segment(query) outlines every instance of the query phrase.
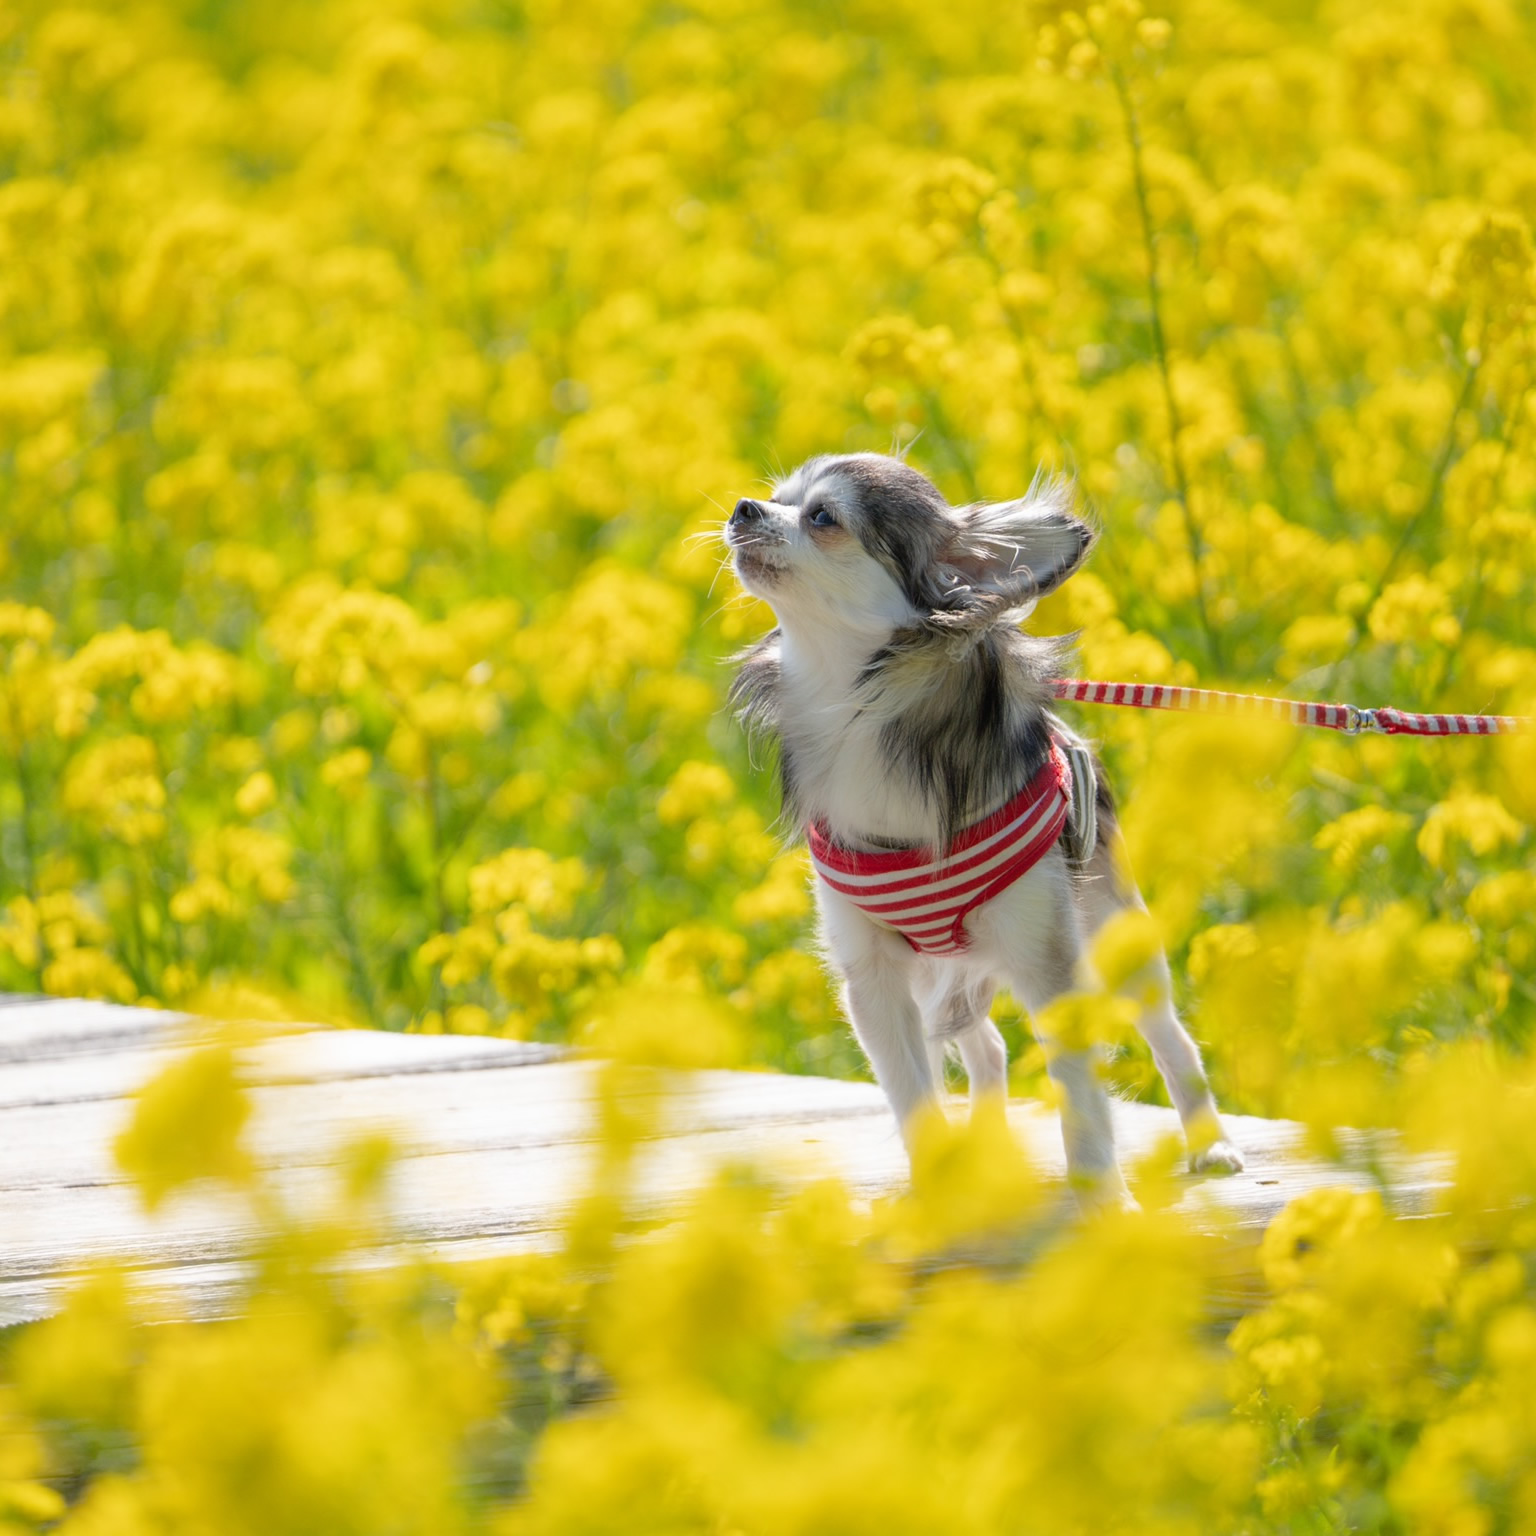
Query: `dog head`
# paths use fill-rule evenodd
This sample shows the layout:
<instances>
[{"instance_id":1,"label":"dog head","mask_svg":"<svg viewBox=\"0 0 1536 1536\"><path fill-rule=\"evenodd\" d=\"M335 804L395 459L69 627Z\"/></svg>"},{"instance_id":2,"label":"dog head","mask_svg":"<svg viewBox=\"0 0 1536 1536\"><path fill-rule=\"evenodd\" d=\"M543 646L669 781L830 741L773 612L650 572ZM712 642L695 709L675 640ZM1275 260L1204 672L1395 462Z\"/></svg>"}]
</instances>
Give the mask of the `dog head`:
<instances>
[{"instance_id":1,"label":"dog head","mask_svg":"<svg viewBox=\"0 0 1536 1536\"><path fill-rule=\"evenodd\" d=\"M812 458L774 486L771 498L739 500L724 530L741 585L772 605L782 625L816 624L876 635L917 627L962 630L1016 622L1081 566L1094 541L1094 531L1070 511L1069 487L1061 480L1039 480L1018 500L951 508L929 479L895 458L864 453Z\"/></svg>"}]
</instances>

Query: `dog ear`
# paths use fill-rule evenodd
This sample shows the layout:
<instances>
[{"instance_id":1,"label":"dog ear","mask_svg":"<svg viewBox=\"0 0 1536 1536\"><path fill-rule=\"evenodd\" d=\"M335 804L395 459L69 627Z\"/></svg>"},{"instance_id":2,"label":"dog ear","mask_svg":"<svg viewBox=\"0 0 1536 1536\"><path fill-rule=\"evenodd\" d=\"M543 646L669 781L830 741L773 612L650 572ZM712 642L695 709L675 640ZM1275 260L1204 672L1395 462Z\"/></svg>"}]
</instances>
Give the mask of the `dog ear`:
<instances>
[{"instance_id":1,"label":"dog ear","mask_svg":"<svg viewBox=\"0 0 1536 1536\"><path fill-rule=\"evenodd\" d=\"M1035 483L1021 499L998 503L977 503L954 510L955 530L940 558L945 593L934 619L948 625L998 621L1002 616L1027 613L1041 597L1056 589L1081 566L1096 540L1095 529L1072 512L1071 483L1059 478Z\"/></svg>"}]
</instances>

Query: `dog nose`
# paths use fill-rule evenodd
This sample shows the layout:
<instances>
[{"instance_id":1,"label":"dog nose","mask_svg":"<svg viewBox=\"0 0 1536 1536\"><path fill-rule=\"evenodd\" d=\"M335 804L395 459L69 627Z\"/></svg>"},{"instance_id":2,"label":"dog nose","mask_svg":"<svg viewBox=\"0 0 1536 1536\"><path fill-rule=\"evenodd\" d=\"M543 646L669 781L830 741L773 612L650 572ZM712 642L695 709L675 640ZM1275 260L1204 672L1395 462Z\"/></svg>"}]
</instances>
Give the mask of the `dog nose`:
<instances>
[{"instance_id":1,"label":"dog nose","mask_svg":"<svg viewBox=\"0 0 1536 1536\"><path fill-rule=\"evenodd\" d=\"M765 515L764 509L759 502L744 498L737 502L730 519L732 523L742 524L762 520Z\"/></svg>"}]
</instances>

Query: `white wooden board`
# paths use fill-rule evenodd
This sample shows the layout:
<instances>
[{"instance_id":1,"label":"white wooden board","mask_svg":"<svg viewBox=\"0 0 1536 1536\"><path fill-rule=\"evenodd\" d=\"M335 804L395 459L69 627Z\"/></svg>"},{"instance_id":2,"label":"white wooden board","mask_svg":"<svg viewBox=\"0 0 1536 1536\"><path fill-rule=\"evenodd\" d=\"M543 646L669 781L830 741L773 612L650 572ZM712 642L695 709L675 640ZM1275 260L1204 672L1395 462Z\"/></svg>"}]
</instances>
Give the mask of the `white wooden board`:
<instances>
[{"instance_id":1,"label":"white wooden board","mask_svg":"<svg viewBox=\"0 0 1536 1536\"><path fill-rule=\"evenodd\" d=\"M551 1243L591 1164L590 1095L597 1065L544 1047L475 1038L300 1029L245 1049L241 1058L255 1107L248 1143L287 1204L300 1211L320 1208L333 1192L339 1150L366 1131L387 1130L403 1150L388 1191L397 1246L375 1257L422 1250L444 1259L480 1257ZM135 1091L207 1029L179 1015L68 1000L0 999L0 1327L47 1315L80 1268L107 1258L134 1267L145 1285L199 1311L217 1311L238 1284L253 1230L245 1203L215 1185L198 1186L172 1198L151 1218L111 1157L112 1142L128 1121ZM641 1205L659 1216L724 1162L750 1160L771 1164L793 1180L833 1172L863 1197L893 1191L906 1175L902 1148L880 1091L870 1084L760 1073L703 1072L669 1077L664 1123L638 1159ZM1259 1226L1303 1188L1342 1181L1338 1168L1302 1157L1298 1126L1233 1116L1228 1126L1248 1158L1248 1171L1230 1180L1191 1180L1183 1203L1247 1226ZM1178 1130L1172 1110L1121 1102L1115 1114L1124 1159L1131 1164ZM1033 1159L1053 1178L1064 1172L1057 1118L1034 1104L1014 1104L1010 1117ZM1409 1200L1436 1183L1437 1170L1420 1166L1406 1183Z\"/></svg>"}]
</instances>

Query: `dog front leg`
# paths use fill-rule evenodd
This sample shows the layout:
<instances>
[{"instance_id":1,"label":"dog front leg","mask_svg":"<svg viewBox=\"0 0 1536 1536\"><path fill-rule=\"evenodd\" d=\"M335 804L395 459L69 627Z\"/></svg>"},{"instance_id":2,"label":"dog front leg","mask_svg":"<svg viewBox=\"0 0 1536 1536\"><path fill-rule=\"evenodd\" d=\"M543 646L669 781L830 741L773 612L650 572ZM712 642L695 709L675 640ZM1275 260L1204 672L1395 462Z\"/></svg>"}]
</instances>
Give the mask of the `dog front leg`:
<instances>
[{"instance_id":1,"label":"dog front leg","mask_svg":"<svg viewBox=\"0 0 1536 1536\"><path fill-rule=\"evenodd\" d=\"M826 951L842 981L845 1012L894 1113L910 1156L916 1122L924 1108L938 1106L937 1079L914 989L917 956L900 935L871 921L863 911L818 879L816 889Z\"/></svg>"},{"instance_id":2,"label":"dog front leg","mask_svg":"<svg viewBox=\"0 0 1536 1536\"><path fill-rule=\"evenodd\" d=\"M1138 1029L1148 1044L1184 1127L1191 1172L1229 1174L1244 1171L1243 1155L1227 1136L1205 1074L1198 1047L1179 1019L1172 1000L1172 984L1166 957L1159 951L1144 978L1152 997L1138 1019Z\"/></svg>"},{"instance_id":3,"label":"dog front leg","mask_svg":"<svg viewBox=\"0 0 1536 1536\"><path fill-rule=\"evenodd\" d=\"M1016 996L1026 1003L1034 1019L1036 1034L1045 1052L1048 1073L1058 1090L1068 1178L1084 1208L1108 1206L1136 1207L1118 1164L1110 1099L1100 1074L1098 1052L1094 1049L1067 1049L1039 1029L1039 1019L1046 1005L1072 988L1082 943L1075 910L1068 901L1057 901L1046 922L1025 929L1019 955L1022 964L1008 979Z\"/></svg>"},{"instance_id":4,"label":"dog front leg","mask_svg":"<svg viewBox=\"0 0 1536 1536\"><path fill-rule=\"evenodd\" d=\"M905 976L876 958L863 958L845 969L845 1004L854 1031L895 1114L910 1156L919 1113L930 1106L937 1108L936 1083L919 1011Z\"/></svg>"}]
</instances>

